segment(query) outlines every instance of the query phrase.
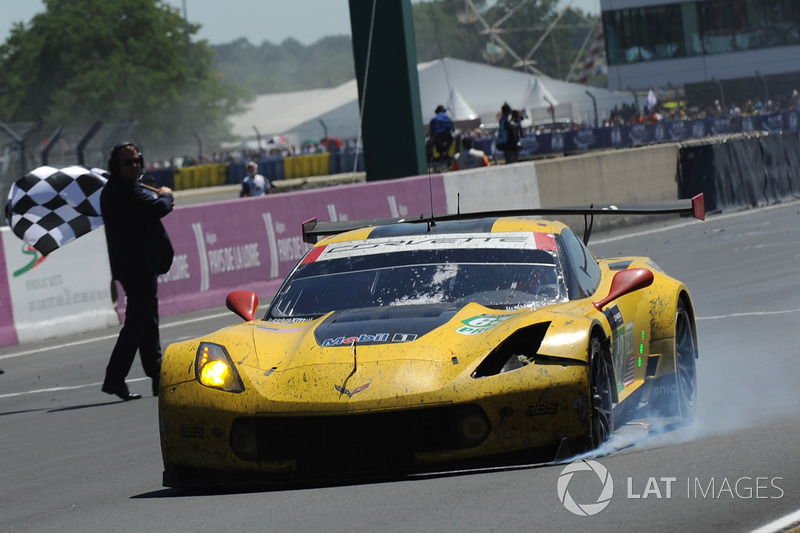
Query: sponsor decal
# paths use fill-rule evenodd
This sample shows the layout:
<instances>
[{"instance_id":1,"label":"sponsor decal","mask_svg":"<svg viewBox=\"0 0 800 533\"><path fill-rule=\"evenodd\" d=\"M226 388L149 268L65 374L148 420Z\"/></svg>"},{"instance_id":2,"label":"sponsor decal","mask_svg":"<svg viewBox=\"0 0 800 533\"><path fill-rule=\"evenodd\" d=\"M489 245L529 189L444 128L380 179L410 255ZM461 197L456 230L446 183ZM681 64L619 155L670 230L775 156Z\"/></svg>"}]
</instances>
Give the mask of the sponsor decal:
<instances>
[{"instance_id":1,"label":"sponsor decal","mask_svg":"<svg viewBox=\"0 0 800 533\"><path fill-rule=\"evenodd\" d=\"M21 250L24 255L30 256L28 263L13 273L13 277L17 277L34 268L45 260L46 256L44 256L34 248L28 244L24 244Z\"/></svg>"},{"instance_id":2,"label":"sponsor decal","mask_svg":"<svg viewBox=\"0 0 800 533\"><path fill-rule=\"evenodd\" d=\"M615 368L625 370L621 380L618 375L617 382L618 391L622 391L626 387L633 383L636 360L632 355L634 351L633 328L633 322L625 323L624 319L617 305L615 304L604 311L612 330L612 354Z\"/></svg>"},{"instance_id":3,"label":"sponsor decal","mask_svg":"<svg viewBox=\"0 0 800 533\"><path fill-rule=\"evenodd\" d=\"M213 233L203 233L202 223L193 223L192 227L198 252L200 272L200 291L206 291L210 289L210 283L211 275L228 272L257 268L261 266L259 246L257 242L218 248L212 248L218 241L217 235ZM168 271L168 277L164 280L173 279ZM188 267L186 276L188 277Z\"/></svg>"},{"instance_id":4,"label":"sponsor decal","mask_svg":"<svg viewBox=\"0 0 800 533\"><path fill-rule=\"evenodd\" d=\"M525 415L530 417L554 414L558 411L558 403L555 401L550 401L548 402L541 402L533 404L529 404L526 409Z\"/></svg>"},{"instance_id":5,"label":"sponsor decal","mask_svg":"<svg viewBox=\"0 0 800 533\"><path fill-rule=\"evenodd\" d=\"M257 330L281 333L293 333L305 330L309 328L309 325L295 326L295 322L288 322L284 323L276 322L272 322L276 324L276 327L265 326L263 325L256 326Z\"/></svg>"},{"instance_id":6,"label":"sponsor decal","mask_svg":"<svg viewBox=\"0 0 800 533\"><path fill-rule=\"evenodd\" d=\"M624 387L628 387L634 382L634 378L636 365L636 358L632 355L627 356L625 370L623 379Z\"/></svg>"},{"instance_id":7,"label":"sponsor decal","mask_svg":"<svg viewBox=\"0 0 800 533\"><path fill-rule=\"evenodd\" d=\"M184 438L203 438L204 434L204 427L201 425L181 424L180 429L180 436Z\"/></svg>"},{"instance_id":8,"label":"sponsor decal","mask_svg":"<svg viewBox=\"0 0 800 533\"><path fill-rule=\"evenodd\" d=\"M506 232L487 234L456 234L416 236L407 236L380 238L361 241L352 241L330 244L324 247L315 248L312 252L315 256L307 255L303 262L361 256L375 255L401 251L457 249L537 249L537 242L533 234L529 232Z\"/></svg>"},{"instance_id":9,"label":"sponsor decal","mask_svg":"<svg viewBox=\"0 0 800 533\"><path fill-rule=\"evenodd\" d=\"M374 335L368 334L363 334L355 336L332 338L327 339L322 343L322 347L327 347L347 345L350 346L356 343L361 344L373 342L387 342L390 337L390 333L379 333Z\"/></svg>"},{"instance_id":10,"label":"sponsor decal","mask_svg":"<svg viewBox=\"0 0 800 533\"><path fill-rule=\"evenodd\" d=\"M208 250L208 261L210 274L214 274L242 270L261 266L259 255L258 243L249 243L247 244L228 247L218 249Z\"/></svg>"},{"instance_id":11,"label":"sponsor decal","mask_svg":"<svg viewBox=\"0 0 800 533\"><path fill-rule=\"evenodd\" d=\"M342 395L347 395L350 399L356 394L366 389L370 386L371 382L370 381L360 386L355 388L351 391L346 388L346 387L338 385L334 385L334 388Z\"/></svg>"},{"instance_id":12,"label":"sponsor decal","mask_svg":"<svg viewBox=\"0 0 800 533\"><path fill-rule=\"evenodd\" d=\"M163 283L182 280L190 278L188 259L187 254L179 254L174 256L173 262L168 272L158 277L158 282Z\"/></svg>"},{"instance_id":13,"label":"sponsor decal","mask_svg":"<svg viewBox=\"0 0 800 533\"><path fill-rule=\"evenodd\" d=\"M460 321L465 325L456 329L456 332L465 335L472 335L484 333L492 329L501 323L513 317L515 315L508 315L502 316L482 314Z\"/></svg>"},{"instance_id":14,"label":"sponsor decal","mask_svg":"<svg viewBox=\"0 0 800 533\"><path fill-rule=\"evenodd\" d=\"M668 396L673 396L677 394L677 384L673 383L669 385L658 385L653 387L651 393L651 397Z\"/></svg>"}]
</instances>

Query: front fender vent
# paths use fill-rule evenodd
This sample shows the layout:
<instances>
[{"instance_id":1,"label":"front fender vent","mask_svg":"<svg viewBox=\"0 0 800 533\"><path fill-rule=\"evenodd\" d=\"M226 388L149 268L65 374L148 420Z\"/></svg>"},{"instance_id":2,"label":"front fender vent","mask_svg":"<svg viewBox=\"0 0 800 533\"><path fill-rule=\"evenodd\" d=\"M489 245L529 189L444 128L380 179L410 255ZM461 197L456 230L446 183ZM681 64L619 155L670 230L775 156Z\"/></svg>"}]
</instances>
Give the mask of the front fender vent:
<instances>
[{"instance_id":1,"label":"front fender vent","mask_svg":"<svg viewBox=\"0 0 800 533\"><path fill-rule=\"evenodd\" d=\"M472 377L476 379L500 374L521 368L533 362L537 357L537 353L551 322L544 322L526 327L515 332L490 353L473 372Z\"/></svg>"}]
</instances>

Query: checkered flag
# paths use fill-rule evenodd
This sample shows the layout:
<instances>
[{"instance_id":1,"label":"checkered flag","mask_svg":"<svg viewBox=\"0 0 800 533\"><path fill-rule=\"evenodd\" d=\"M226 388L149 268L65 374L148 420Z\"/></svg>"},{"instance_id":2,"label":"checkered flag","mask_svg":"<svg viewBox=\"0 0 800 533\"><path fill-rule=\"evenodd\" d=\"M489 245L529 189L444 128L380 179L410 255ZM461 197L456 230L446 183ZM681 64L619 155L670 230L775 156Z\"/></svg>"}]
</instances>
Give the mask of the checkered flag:
<instances>
[{"instance_id":1,"label":"checkered flag","mask_svg":"<svg viewBox=\"0 0 800 533\"><path fill-rule=\"evenodd\" d=\"M80 166L71 166L60 169L48 166L43 166L35 169L16 182L9 192L8 200L5 210L6 218L13 232L24 241L45 255L75 239L101 226L103 222L100 207L100 194L107 180L100 169L90 169Z\"/></svg>"}]
</instances>

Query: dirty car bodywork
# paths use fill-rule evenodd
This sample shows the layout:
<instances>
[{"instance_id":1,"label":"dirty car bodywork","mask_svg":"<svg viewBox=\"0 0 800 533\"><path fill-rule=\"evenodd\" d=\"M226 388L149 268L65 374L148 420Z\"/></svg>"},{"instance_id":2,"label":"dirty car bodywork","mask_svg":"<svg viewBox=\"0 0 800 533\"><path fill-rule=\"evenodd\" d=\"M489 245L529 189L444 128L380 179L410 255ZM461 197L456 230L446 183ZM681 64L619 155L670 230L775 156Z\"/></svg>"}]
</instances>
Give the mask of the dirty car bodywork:
<instances>
[{"instance_id":1,"label":"dirty car bodywork","mask_svg":"<svg viewBox=\"0 0 800 533\"><path fill-rule=\"evenodd\" d=\"M546 461L598 447L621 422L644 416L689 422L695 410L697 342L692 302L687 286L663 273L648 257L596 258L570 228L561 223L529 218L494 216L418 223L389 223L341 231L316 242L287 278L263 318L255 318L258 302L256 294L238 290L228 296L228 306L245 321L198 338L169 345L164 357L159 398L159 422L166 487L415 472L466 464L517 461Z\"/></svg>"}]
</instances>

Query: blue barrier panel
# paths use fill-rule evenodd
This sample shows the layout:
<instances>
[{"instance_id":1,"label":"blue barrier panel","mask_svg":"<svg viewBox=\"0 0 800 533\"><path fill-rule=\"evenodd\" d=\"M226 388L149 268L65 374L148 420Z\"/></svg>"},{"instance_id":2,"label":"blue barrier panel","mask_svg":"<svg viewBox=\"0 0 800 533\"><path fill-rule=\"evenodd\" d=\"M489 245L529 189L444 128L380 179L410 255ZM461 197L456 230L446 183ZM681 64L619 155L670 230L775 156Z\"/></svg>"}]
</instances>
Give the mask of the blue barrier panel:
<instances>
[{"instance_id":1,"label":"blue barrier panel","mask_svg":"<svg viewBox=\"0 0 800 533\"><path fill-rule=\"evenodd\" d=\"M155 181L157 187L165 186L174 189L174 170L171 168L161 169L147 170L144 175L145 179L152 177Z\"/></svg>"},{"instance_id":2,"label":"blue barrier panel","mask_svg":"<svg viewBox=\"0 0 800 533\"><path fill-rule=\"evenodd\" d=\"M595 129L582 129L565 132L563 135L565 150L570 151L583 151L597 148L599 137L599 130Z\"/></svg>"},{"instance_id":3,"label":"blue barrier panel","mask_svg":"<svg viewBox=\"0 0 800 533\"><path fill-rule=\"evenodd\" d=\"M341 172L345 173L354 172L354 163L356 163L356 152L347 152L342 153L342 162L341 160L342 167ZM362 151L359 151L357 165L355 169L356 172L364 172L364 155Z\"/></svg>"},{"instance_id":4,"label":"blue barrier panel","mask_svg":"<svg viewBox=\"0 0 800 533\"><path fill-rule=\"evenodd\" d=\"M266 159L259 162L259 173L265 176L265 178L271 182L278 179L277 174L277 158L271 156Z\"/></svg>"},{"instance_id":5,"label":"blue barrier panel","mask_svg":"<svg viewBox=\"0 0 800 533\"><path fill-rule=\"evenodd\" d=\"M342 152L334 152L330 154L330 174L337 174L342 172Z\"/></svg>"},{"instance_id":6,"label":"blue barrier panel","mask_svg":"<svg viewBox=\"0 0 800 533\"><path fill-rule=\"evenodd\" d=\"M226 179L228 184L240 184L246 174L245 169L245 163L229 163L226 173Z\"/></svg>"},{"instance_id":7,"label":"blue barrier panel","mask_svg":"<svg viewBox=\"0 0 800 533\"><path fill-rule=\"evenodd\" d=\"M705 131L707 135L726 135L732 133L730 121L728 117L716 117L704 119Z\"/></svg>"}]
</instances>

